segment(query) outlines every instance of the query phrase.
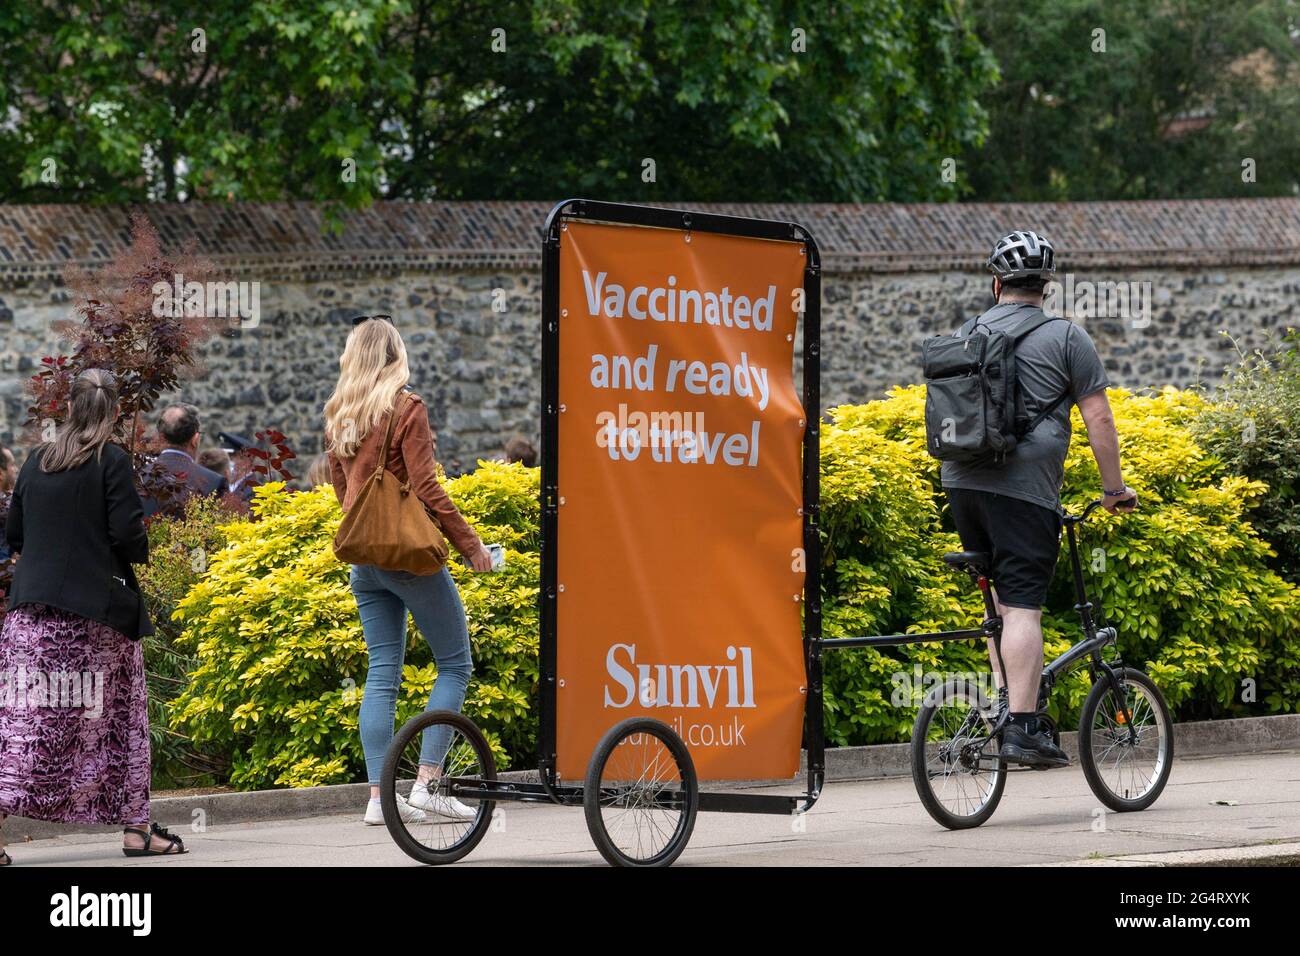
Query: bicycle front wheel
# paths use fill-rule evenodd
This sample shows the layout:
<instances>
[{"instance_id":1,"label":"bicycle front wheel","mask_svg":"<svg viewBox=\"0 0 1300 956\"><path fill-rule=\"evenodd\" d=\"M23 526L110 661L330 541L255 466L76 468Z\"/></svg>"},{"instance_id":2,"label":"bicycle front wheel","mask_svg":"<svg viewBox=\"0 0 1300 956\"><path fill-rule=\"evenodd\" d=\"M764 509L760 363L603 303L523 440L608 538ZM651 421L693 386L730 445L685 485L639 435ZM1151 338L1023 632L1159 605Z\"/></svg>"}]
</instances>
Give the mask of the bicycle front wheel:
<instances>
[{"instance_id":1,"label":"bicycle front wheel","mask_svg":"<svg viewBox=\"0 0 1300 956\"><path fill-rule=\"evenodd\" d=\"M1006 764L999 759L999 742L990 736L996 716L996 703L986 700L978 686L965 681L949 681L928 693L915 721L911 743L911 761L914 784L923 805L935 821L950 830L978 827L990 817L1000 801L1006 782Z\"/></svg>"},{"instance_id":2,"label":"bicycle front wheel","mask_svg":"<svg viewBox=\"0 0 1300 956\"><path fill-rule=\"evenodd\" d=\"M1114 672L1120 693L1103 674L1098 677L1085 701L1080 718L1079 747L1081 765L1090 788L1102 803L1116 812L1138 811L1149 807L1159 796L1168 780L1172 768L1174 745L1171 720L1162 694L1147 675L1133 668L1118 668Z\"/></svg>"}]
</instances>

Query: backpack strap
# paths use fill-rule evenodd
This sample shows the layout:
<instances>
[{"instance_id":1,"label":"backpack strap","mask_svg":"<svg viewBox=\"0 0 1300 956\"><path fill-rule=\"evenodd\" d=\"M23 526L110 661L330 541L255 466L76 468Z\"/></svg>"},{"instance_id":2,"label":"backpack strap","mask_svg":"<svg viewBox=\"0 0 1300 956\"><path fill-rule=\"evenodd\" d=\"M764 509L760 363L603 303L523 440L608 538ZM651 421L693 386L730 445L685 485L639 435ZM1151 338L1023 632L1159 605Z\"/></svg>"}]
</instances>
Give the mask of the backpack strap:
<instances>
[{"instance_id":1,"label":"backpack strap","mask_svg":"<svg viewBox=\"0 0 1300 956\"><path fill-rule=\"evenodd\" d=\"M1032 316L1027 319L1013 331L1008 334L1015 344L1042 325L1058 319L1064 319L1064 316L1051 316L1040 311L1038 315ZM963 323L956 332L954 336L967 336L973 333L978 326L983 316L977 315Z\"/></svg>"},{"instance_id":2,"label":"backpack strap","mask_svg":"<svg viewBox=\"0 0 1300 956\"><path fill-rule=\"evenodd\" d=\"M1017 439L1022 439L1035 429L1038 425L1055 411L1068 397L1068 392L1060 395L1041 410L1023 426L1017 428L1015 432Z\"/></svg>"},{"instance_id":3,"label":"backpack strap","mask_svg":"<svg viewBox=\"0 0 1300 956\"><path fill-rule=\"evenodd\" d=\"M1039 314L1028 318L1009 334L1014 344L1018 345L1021 340L1043 325L1056 320L1065 320L1063 316L1052 316L1040 311Z\"/></svg>"},{"instance_id":4,"label":"backpack strap","mask_svg":"<svg viewBox=\"0 0 1300 956\"><path fill-rule=\"evenodd\" d=\"M1014 432L1018 440L1022 440L1057 409L1069 396L1068 389L1039 411L1024 424L1016 428ZM1010 335L1014 346L1018 346L1019 342L1041 326L1055 320L1065 320L1063 316L1052 316L1040 311L1037 315L1029 317L1016 328Z\"/></svg>"}]
</instances>

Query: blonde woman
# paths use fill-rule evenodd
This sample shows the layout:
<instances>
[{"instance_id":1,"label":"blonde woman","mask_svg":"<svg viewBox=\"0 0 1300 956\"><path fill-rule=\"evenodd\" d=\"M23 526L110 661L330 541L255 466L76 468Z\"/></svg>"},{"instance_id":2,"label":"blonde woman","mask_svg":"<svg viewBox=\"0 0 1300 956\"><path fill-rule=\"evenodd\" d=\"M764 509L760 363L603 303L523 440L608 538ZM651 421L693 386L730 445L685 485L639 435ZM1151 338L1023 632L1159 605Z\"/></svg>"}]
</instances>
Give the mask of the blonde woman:
<instances>
[{"instance_id":1,"label":"blonde woman","mask_svg":"<svg viewBox=\"0 0 1300 956\"><path fill-rule=\"evenodd\" d=\"M340 360L340 375L335 389L325 406L325 429L332 485L345 513L361 487L383 458L387 469L410 486L440 526L447 539L477 572L491 571L491 557L474 531L464 520L436 477L435 440L422 399L405 390L409 377L406 350L390 316L357 318ZM460 711L473 667L464 608L448 569L425 576L355 564L351 570L350 585L356 599L369 655L369 668L358 722L371 791L363 822L369 825L383 824L378 785L386 751L392 738L406 642L408 611L429 646L437 665L437 676L427 708ZM398 797L398 808L405 822L420 822L428 814L454 819L471 819L476 812L458 801L428 790L424 783L436 777L450 741L445 727L427 731L422 743L421 772L409 798ZM382 449L389 413L396 413L388 446Z\"/></svg>"}]
</instances>

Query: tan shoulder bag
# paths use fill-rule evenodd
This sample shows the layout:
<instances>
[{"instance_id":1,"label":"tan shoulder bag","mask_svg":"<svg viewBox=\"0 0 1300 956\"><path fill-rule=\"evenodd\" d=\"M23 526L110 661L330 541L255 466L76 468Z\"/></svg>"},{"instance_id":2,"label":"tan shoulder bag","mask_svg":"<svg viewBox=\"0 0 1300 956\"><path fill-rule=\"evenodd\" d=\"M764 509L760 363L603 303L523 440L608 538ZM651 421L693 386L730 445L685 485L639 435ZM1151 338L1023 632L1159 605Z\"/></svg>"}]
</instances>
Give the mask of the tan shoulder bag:
<instances>
[{"instance_id":1,"label":"tan shoulder bag","mask_svg":"<svg viewBox=\"0 0 1300 956\"><path fill-rule=\"evenodd\" d=\"M390 413L377 468L366 480L334 537L333 548L335 555L343 562L420 575L432 575L442 570L448 558L448 547L439 527L429 515L419 497L411 491L409 480L404 483L386 468L389 445L399 408L408 400L403 392Z\"/></svg>"}]
</instances>

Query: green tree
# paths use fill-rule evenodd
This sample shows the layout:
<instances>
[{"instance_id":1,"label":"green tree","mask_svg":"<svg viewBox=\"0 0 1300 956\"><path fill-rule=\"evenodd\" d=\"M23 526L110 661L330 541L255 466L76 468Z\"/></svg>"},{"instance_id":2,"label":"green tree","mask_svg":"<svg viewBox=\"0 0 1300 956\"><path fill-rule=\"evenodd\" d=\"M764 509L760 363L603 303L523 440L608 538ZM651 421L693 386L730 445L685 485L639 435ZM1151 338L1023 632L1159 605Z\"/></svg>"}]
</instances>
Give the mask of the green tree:
<instances>
[{"instance_id":1,"label":"green tree","mask_svg":"<svg viewBox=\"0 0 1300 956\"><path fill-rule=\"evenodd\" d=\"M724 0L709 4L644 0L507 0L489 8L440 0L213 0L206 4L50 0L0 9L0 50L6 66L0 85L0 200L25 202L315 199L360 206L375 198L556 198L569 193L629 201L953 199L959 186L941 175L941 163L978 144L986 121L976 97L994 78L992 60L977 40L962 0L843 0L834 4ZM655 162L655 182L643 181L646 159Z\"/></svg>"},{"instance_id":2,"label":"green tree","mask_svg":"<svg viewBox=\"0 0 1300 956\"><path fill-rule=\"evenodd\" d=\"M314 196L363 199L375 193L382 169L380 147L371 130L387 118L371 114L372 100L403 82L403 66L385 59L381 31L406 5L390 0L331 2L214 0L210 3L52 0L37 4L9 4L0 9L0 51L8 67L0 88L0 107L12 117L1 133L4 200L31 202L125 202L198 198L264 200ZM342 160L356 161L356 184L342 181Z\"/></svg>"},{"instance_id":3,"label":"green tree","mask_svg":"<svg viewBox=\"0 0 1300 956\"><path fill-rule=\"evenodd\" d=\"M1157 3L1131 4L1085 0L1045 0L1031 4L1008 4L992 0L972 0L980 38L995 54L1001 70L1000 85L982 100L991 114L988 139L966 154L976 197L992 201L1035 201L1291 195L1300 186L1300 5L1294 0L1163 0ZM1243 161L1253 160L1255 182L1243 181Z\"/></svg>"},{"instance_id":4,"label":"green tree","mask_svg":"<svg viewBox=\"0 0 1300 956\"><path fill-rule=\"evenodd\" d=\"M489 121L468 126L453 149L427 154L430 172L418 179L445 184L448 193L469 198L582 194L629 200L869 201L955 198L957 186L942 177L941 162L980 140L986 119L975 97L994 77L991 60L976 40L959 1L859 0L834 4L768 3L728 0L707 5L593 0L569 0L536 17L524 56L501 56L497 102ZM477 50L461 49L460 75L472 77L486 66ZM656 183L642 181L646 159L654 160Z\"/></svg>"}]
</instances>

